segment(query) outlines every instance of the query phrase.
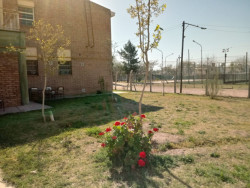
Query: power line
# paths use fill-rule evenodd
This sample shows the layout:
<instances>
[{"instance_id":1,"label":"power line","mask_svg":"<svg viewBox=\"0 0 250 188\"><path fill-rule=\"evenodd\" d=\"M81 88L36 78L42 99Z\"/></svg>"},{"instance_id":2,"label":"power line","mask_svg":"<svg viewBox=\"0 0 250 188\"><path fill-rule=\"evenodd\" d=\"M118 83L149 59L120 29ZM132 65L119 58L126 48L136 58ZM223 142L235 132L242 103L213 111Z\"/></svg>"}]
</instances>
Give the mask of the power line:
<instances>
[{"instance_id":1,"label":"power line","mask_svg":"<svg viewBox=\"0 0 250 188\"><path fill-rule=\"evenodd\" d=\"M250 31L245 32L237 31L221 30L219 29L213 29L207 28L207 30L217 31L224 32L237 33L243 33L250 34Z\"/></svg>"},{"instance_id":2,"label":"power line","mask_svg":"<svg viewBox=\"0 0 250 188\"><path fill-rule=\"evenodd\" d=\"M205 24L199 24L205 26L218 27L231 28L250 28L250 26L228 26L214 25L205 25L207 24L203 25Z\"/></svg>"}]
</instances>

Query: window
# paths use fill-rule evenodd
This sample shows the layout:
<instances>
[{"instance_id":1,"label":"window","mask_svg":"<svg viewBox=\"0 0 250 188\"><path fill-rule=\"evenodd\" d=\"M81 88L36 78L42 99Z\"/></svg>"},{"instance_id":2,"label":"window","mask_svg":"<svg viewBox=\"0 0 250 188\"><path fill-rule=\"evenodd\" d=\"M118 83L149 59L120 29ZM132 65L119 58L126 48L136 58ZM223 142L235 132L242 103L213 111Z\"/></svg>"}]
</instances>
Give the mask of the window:
<instances>
[{"instance_id":1,"label":"window","mask_svg":"<svg viewBox=\"0 0 250 188\"><path fill-rule=\"evenodd\" d=\"M68 61L64 62L58 62L59 66L59 75L71 75L72 73L72 62L71 61Z\"/></svg>"},{"instance_id":2,"label":"window","mask_svg":"<svg viewBox=\"0 0 250 188\"><path fill-rule=\"evenodd\" d=\"M26 61L27 65L27 75L38 75L38 61L36 60L28 60Z\"/></svg>"},{"instance_id":3,"label":"window","mask_svg":"<svg viewBox=\"0 0 250 188\"><path fill-rule=\"evenodd\" d=\"M18 8L19 16L20 24L25 25L32 26L34 19L34 9L32 8L27 7L23 7L19 6Z\"/></svg>"},{"instance_id":4,"label":"window","mask_svg":"<svg viewBox=\"0 0 250 188\"><path fill-rule=\"evenodd\" d=\"M71 54L71 50L67 49L59 49L58 48L57 53L59 68L59 75L71 75L72 73L72 67Z\"/></svg>"}]
</instances>

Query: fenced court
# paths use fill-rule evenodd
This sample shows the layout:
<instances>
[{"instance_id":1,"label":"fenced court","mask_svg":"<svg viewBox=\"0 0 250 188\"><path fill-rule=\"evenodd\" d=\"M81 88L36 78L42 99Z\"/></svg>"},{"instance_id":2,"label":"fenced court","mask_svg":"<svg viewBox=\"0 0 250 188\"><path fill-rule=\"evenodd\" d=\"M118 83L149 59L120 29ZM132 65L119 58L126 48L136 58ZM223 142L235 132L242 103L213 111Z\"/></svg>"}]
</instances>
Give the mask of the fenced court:
<instances>
[{"instance_id":1,"label":"fenced court","mask_svg":"<svg viewBox=\"0 0 250 188\"><path fill-rule=\"evenodd\" d=\"M249 91L250 86L249 81L249 71L250 73L249 65L242 60L242 62L229 62L226 67L225 64L220 62L207 64L202 67L198 64L189 62L191 63L184 62L183 68L182 81L182 93L187 94L204 95L207 93L206 89L210 82L216 79L216 87L218 87L218 96L242 97L246 98L250 95ZM181 78L180 69L181 71L180 64L177 64L176 67L165 67L162 72L160 71L150 71L149 74L145 91L154 92L175 93L180 93ZM143 84L144 74L132 73L131 78L131 83L127 82L129 75L121 74L121 73L114 77L113 89L118 90L141 91Z\"/></svg>"}]
</instances>

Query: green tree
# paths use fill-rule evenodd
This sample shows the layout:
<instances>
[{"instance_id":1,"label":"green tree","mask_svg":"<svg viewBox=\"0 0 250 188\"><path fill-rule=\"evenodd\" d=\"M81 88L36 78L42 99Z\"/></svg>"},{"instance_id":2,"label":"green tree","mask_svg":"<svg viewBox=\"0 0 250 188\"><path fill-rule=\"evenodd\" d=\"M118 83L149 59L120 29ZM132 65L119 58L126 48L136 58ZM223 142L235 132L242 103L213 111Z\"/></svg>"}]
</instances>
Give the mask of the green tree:
<instances>
[{"instance_id":1,"label":"green tree","mask_svg":"<svg viewBox=\"0 0 250 188\"><path fill-rule=\"evenodd\" d=\"M121 56L124 61L122 62L123 64L123 69L125 73L126 75L127 73L127 83L128 81L129 75L131 70L135 73L138 71L140 62L139 59L138 57L137 59L137 53L136 46L133 45L130 40L129 40L119 52L118 50L119 55Z\"/></svg>"},{"instance_id":2,"label":"green tree","mask_svg":"<svg viewBox=\"0 0 250 188\"><path fill-rule=\"evenodd\" d=\"M161 5L159 4L159 0L135 0L135 4L133 7L132 4L128 10L127 10L133 19L136 18L137 20L138 30L136 34L140 41L139 45L140 51L141 49L143 63L144 63L146 68L143 88L140 99L139 104L139 113L141 116L141 109L142 101L145 89L149 68L149 59L148 52L157 47L161 38L161 32L162 28L158 25L157 24L155 28L152 35L151 34L151 25L153 20L153 16L157 17L158 16L162 13L163 13L166 8L166 4Z\"/></svg>"}]
</instances>

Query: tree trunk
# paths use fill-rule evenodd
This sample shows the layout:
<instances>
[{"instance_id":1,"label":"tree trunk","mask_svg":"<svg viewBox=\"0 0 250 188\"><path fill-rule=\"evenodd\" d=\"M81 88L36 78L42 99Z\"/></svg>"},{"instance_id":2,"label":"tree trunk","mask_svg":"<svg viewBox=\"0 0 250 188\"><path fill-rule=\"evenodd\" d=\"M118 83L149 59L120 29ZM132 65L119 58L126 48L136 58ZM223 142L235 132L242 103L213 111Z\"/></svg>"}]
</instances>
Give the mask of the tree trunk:
<instances>
[{"instance_id":1,"label":"tree trunk","mask_svg":"<svg viewBox=\"0 0 250 188\"><path fill-rule=\"evenodd\" d=\"M145 55L146 57L146 71L145 75L143 88L141 94L139 102L139 114L141 118L142 111L141 107L142 105L142 101L145 89L148 76L148 72L149 64L147 54Z\"/></svg>"},{"instance_id":2,"label":"tree trunk","mask_svg":"<svg viewBox=\"0 0 250 188\"><path fill-rule=\"evenodd\" d=\"M44 80L44 85L42 93L42 114L44 122L45 124L46 122L46 117L44 112L45 98L45 93L47 82L47 75L45 71L44 77L45 75Z\"/></svg>"}]
</instances>

